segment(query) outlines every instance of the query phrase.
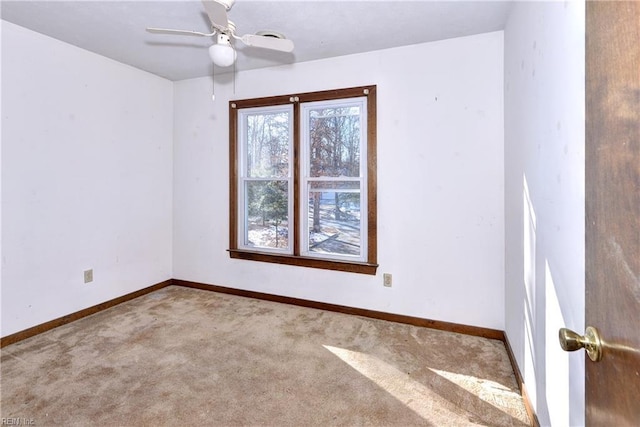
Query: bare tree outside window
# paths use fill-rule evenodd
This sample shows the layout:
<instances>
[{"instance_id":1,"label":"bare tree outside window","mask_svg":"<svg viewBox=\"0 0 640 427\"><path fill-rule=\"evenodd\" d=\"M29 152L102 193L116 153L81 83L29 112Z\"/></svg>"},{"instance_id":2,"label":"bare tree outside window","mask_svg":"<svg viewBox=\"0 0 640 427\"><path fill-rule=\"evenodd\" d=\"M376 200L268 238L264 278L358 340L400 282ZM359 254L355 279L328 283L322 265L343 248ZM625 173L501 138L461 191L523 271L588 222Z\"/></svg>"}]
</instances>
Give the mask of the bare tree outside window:
<instances>
[{"instance_id":1,"label":"bare tree outside window","mask_svg":"<svg viewBox=\"0 0 640 427\"><path fill-rule=\"evenodd\" d=\"M360 154L361 138L360 118L361 114L360 107L355 106L320 108L309 110L309 132L310 194L309 209L310 213L309 242L308 248L309 252L359 256L361 248L360 195L358 182L336 181L334 179L359 178L361 174ZM320 189L319 184L324 188Z\"/></svg>"},{"instance_id":2,"label":"bare tree outside window","mask_svg":"<svg viewBox=\"0 0 640 427\"><path fill-rule=\"evenodd\" d=\"M246 116L246 162L247 178L245 182L245 210L247 214L245 243L251 247L274 248L288 248L289 185L287 180L281 180L276 178L287 178L289 174L290 142L290 114L285 112L251 114Z\"/></svg>"}]
</instances>

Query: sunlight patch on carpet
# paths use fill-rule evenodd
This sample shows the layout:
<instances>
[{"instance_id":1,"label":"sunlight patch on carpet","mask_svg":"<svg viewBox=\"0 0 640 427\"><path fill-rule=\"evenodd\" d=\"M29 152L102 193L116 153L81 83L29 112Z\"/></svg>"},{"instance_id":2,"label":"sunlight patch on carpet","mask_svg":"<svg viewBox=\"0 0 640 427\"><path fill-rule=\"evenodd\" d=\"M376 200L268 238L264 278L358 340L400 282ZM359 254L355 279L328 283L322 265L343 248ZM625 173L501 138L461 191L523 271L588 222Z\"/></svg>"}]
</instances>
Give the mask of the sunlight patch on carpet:
<instances>
[{"instance_id":1,"label":"sunlight patch on carpet","mask_svg":"<svg viewBox=\"0 0 640 427\"><path fill-rule=\"evenodd\" d=\"M519 399L519 394L513 391L501 384L494 381L475 377L475 376L456 373L431 368L427 368L432 372L440 376L462 388L473 395L501 411L508 406L510 401L514 399Z\"/></svg>"},{"instance_id":2,"label":"sunlight patch on carpet","mask_svg":"<svg viewBox=\"0 0 640 427\"><path fill-rule=\"evenodd\" d=\"M346 349L326 345L322 345L326 349L390 394L425 420L439 420L449 412L443 407L449 404L446 400L436 394L426 386L414 380L407 374L371 355Z\"/></svg>"}]
</instances>

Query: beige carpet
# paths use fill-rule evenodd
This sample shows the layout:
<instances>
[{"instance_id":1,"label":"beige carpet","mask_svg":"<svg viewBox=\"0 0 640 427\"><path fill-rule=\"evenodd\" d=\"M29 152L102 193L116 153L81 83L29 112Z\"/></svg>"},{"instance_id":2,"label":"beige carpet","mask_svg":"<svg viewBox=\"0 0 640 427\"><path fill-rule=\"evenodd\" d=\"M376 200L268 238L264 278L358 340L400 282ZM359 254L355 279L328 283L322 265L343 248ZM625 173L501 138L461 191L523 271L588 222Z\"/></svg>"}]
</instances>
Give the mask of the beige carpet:
<instances>
[{"instance_id":1,"label":"beige carpet","mask_svg":"<svg viewBox=\"0 0 640 427\"><path fill-rule=\"evenodd\" d=\"M171 425L258 426L358 425L437 426L486 425L496 426L529 425L503 342L294 306L179 287L169 287L105 311L1 349L1 417L33 421L33 425L96 426L156 426Z\"/></svg>"}]
</instances>

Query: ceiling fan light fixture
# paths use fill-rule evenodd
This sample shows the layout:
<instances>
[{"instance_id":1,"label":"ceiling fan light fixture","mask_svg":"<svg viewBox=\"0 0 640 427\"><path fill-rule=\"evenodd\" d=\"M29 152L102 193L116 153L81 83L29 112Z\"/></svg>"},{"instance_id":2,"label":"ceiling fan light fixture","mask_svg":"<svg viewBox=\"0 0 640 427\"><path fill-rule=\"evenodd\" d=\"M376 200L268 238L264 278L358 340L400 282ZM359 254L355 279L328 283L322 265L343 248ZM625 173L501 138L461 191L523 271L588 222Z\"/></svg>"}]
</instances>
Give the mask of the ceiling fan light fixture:
<instances>
[{"instance_id":1,"label":"ceiling fan light fixture","mask_svg":"<svg viewBox=\"0 0 640 427\"><path fill-rule=\"evenodd\" d=\"M219 34L218 37L217 43L213 45L209 48L209 54L211 59L213 63L221 67L227 67L231 65L235 62L236 58L236 52L234 48L230 45L229 37L224 34Z\"/></svg>"},{"instance_id":2,"label":"ceiling fan light fixture","mask_svg":"<svg viewBox=\"0 0 640 427\"><path fill-rule=\"evenodd\" d=\"M154 33L161 33L211 37L216 35L216 43L208 48L210 58L214 64L220 67L229 67L235 63L237 54L231 39L239 41L247 46L289 53L294 50L294 43L290 40L285 38L283 34L272 31L260 31L255 34L245 34L241 36L236 35L236 28L234 23L229 20L227 13L232 6L235 0L201 0L211 27L211 34L195 31L164 28L148 27L147 31Z\"/></svg>"}]
</instances>

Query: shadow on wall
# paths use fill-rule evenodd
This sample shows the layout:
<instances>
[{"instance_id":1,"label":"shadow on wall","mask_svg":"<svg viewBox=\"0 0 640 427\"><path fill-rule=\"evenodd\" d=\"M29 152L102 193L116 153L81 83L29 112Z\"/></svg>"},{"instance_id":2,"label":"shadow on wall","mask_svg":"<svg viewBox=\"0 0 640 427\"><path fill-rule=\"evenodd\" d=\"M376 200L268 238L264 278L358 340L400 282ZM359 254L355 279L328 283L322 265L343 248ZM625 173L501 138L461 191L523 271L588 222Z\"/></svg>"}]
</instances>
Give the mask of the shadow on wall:
<instances>
[{"instance_id":1,"label":"shadow on wall","mask_svg":"<svg viewBox=\"0 0 640 427\"><path fill-rule=\"evenodd\" d=\"M525 288L523 305L524 355L523 379L533 406L540 420L549 420L551 425L565 426L573 425L571 417L570 386L571 365L570 358L579 358L580 362L575 365L584 366L584 352L572 354L562 351L558 341L558 330L568 325L581 323L568 318L567 313L563 310L550 264L544 248L544 242L539 241L536 211L530 192L526 175L523 175L523 263L523 281Z\"/></svg>"}]
</instances>

